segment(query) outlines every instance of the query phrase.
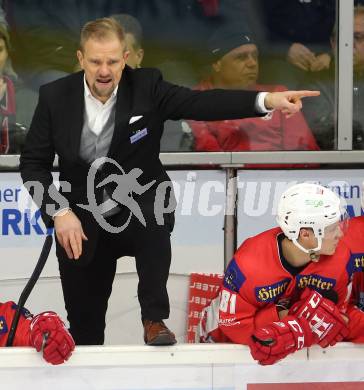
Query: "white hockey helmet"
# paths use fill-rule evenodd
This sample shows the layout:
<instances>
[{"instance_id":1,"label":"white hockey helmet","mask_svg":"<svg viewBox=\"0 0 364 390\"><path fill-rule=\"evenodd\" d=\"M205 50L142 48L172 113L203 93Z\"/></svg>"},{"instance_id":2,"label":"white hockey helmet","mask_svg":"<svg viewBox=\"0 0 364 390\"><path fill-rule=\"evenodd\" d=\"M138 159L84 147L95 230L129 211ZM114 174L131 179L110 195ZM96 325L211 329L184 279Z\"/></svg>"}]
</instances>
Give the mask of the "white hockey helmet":
<instances>
[{"instance_id":1,"label":"white hockey helmet","mask_svg":"<svg viewBox=\"0 0 364 390\"><path fill-rule=\"evenodd\" d=\"M320 250L324 236L326 227L340 221L345 211L338 196L334 192L329 189L317 184L307 183L299 183L287 189L281 196L278 206L277 215L277 222L287 238L291 240L297 247L306 253L312 253ZM298 243L299 233L301 228L311 228L317 240L317 247L309 250Z\"/></svg>"}]
</instances>

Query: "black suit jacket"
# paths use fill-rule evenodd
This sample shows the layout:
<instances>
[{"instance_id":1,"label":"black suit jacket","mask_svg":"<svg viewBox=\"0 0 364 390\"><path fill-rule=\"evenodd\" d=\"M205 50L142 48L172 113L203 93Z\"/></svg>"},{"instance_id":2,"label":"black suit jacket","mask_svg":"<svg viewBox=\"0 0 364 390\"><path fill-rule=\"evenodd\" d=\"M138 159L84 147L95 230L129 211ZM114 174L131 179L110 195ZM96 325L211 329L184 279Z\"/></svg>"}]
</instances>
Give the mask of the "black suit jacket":
<instances>
[{"instance_id":1,"label":"black suit jacket","mask_svg":"<svg viewBox=\"0 0 364 390\"><path fill-rule=\"evenodd\" d=\"M137 179L142 185L156 179L156 184L147 193L140 196L139 204L146 203L157 184L169 178L159 159L160 145L164 122L168 119L177 120L181 119L208 120L236 119L243 117L260 116L254 111L256 92L220 90L196 91L171 84L163 80L158 70L145 68L134 70L126 66L122 75L117 94L114 132L109 151L107 156L113 159L127 172L136 167L140 168L144 173ZM84 116L84 72L79 72L40 87L39 99L20 160L20 172L24 182L34 181L40 182L45 191L42 199L30 190L34 200L40 208L44 222L48 225L52 225L52 220L46 210L47 205L60 206L58 202L47 193L50 188L57 196L61 194L54 189L51 172L55 154L59 157L60 180L70 182L71 190L64 188L61 192L80 219L85 233L89 240L85 242L82 256L78 262L79 265L91 260L97 242L98 232L96 223L91 213L76 206L76 204L88 204L87 193L87 176L90 166L79 157L80 142ZM114 172L120 174L115 165L105 163L105 168L96 180L95 185L104 177ZM147 128L147 135L132 143L131 138L137 131ZM59 257L66 258L65 252L58 244L57 249ZM133 124L129 123L131 116L143 116ZM95 191L98 204L102 201L100 191Z\"/></svg>"}]
</instances>

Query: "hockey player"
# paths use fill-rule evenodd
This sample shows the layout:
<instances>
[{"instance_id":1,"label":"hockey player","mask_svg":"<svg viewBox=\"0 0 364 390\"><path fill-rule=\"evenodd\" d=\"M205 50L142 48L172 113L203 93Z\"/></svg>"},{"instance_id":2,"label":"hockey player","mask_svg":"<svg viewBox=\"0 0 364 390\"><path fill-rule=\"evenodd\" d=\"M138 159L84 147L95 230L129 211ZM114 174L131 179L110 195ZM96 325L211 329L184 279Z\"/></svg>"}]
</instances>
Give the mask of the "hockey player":
<instances>
[{"instance_id":1,"label":"hockey player","mask_svg":"<svg viewBox=\"0 0 364 390\"><path fill-rule=\"evenodd\" d=\"M349 219L348 230L343 240L350 250L351 264L353 275L352 287L351 304L348 310L350 314L350 320L349 327L350 331L348 341L360 342L364 343L364 292L364 216L359 216ZM361 200L361 205L363 211L364 209L364 183L363 181Z\"/></svg>"},{"instance_id":2,"label":"hockey player","mask_svg":"<svg viewBox=\"0 0 364 390\"><path fill-rule=\"evenodd\" d=\"M323 347L334 344L347 336L349 331L347 325L348 319L345 313L348 303L348 285L351 279L350 255L347 246L339 242L343 235L341 219L343 213L339 198L331 190L316 184L302 183L291 187L282 195L278 207L277 221L280 227L274 228L248 239L240 246L225 272L219 295L204 309L197 336L203 342L231 342L249 345L253 358L263 365L272 364L301 348L317 344Z\"/></svg>"},{"instance_id":3,"label":"hockey player","mask_svg":"<svg viewBox=\"0 0 364 390\"><path fill-rule=\"evenodd\" d=\"M70 357L75 346L73 338L65 327L63 322L57 314L53 312L44 312L34 316L29 313L25 308L21 313L14 340L13 346L30 346L43 353L43 358L48 362L55 365L64 363ZM4 303L0 303L0 347L4 347L6 344L10 327L17 308L16 304L12 301Z\"/></svg>"}]
</instances>

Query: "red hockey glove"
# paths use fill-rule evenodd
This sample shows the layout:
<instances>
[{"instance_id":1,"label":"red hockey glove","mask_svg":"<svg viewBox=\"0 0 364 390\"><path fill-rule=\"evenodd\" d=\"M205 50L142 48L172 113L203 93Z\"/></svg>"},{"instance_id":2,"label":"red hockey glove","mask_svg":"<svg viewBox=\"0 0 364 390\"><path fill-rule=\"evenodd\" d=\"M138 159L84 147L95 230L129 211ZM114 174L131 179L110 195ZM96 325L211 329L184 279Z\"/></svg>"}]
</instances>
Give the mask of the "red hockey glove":
<instances>
[{"instance_id":1,"label":"red hockey glove","mask_svg":"<svg viewBox=\"0 0 364 390\"><path fill-rule=\"evenodd\" d=\"M300 318L305 318L308 322L312 332L313 338L313 342L319 344L323 349L330 345L332 346L341 341L348 336L349 331L342 314L332 300L325 298L319 293L313 290L309 290L303 294L304 299L303 299L292 306L289 312L290 315L294 315Z\"/></svg>"},{"instance_id":2,"label":"red hockey glove","mask_svg":"<svg viewBox=\"0 0 364 390\"><path fill-rule=\"evenodd\" d=\"M271 365L284 358L288 355L307 346L310 346L312 342L312 338L310 329L306 320L302 318L298 319L294 316L286 316L284 319L278 322L274 322L266 326L256 330L248 344L250 348L252 357L263 365Z\"/></svg>"},{"instance_id":3,"label":"red hockey glove","mask_svg":"<svg viewBox=\"0 0 364 390\"><path fill-rule=\"evenodd\" d=\"M30 338L31 344L35 347L38 352L42 350L43 352L43 358L48 362L55 365L64 363L70 357L75 346L73 338L65 327L63 322L57 314L53 312L45 312L37 315L33 318L30 327Z\"/></svg>"}]
</instances>

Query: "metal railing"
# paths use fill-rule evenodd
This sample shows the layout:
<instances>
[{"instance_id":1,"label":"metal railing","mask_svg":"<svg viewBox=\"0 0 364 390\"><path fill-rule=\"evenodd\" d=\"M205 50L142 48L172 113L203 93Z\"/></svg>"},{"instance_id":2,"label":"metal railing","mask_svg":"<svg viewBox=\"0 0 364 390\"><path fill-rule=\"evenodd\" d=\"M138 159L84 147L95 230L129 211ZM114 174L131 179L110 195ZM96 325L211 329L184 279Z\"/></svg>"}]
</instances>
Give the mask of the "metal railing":
<instances>
[{"instance_id":1,"label":"metal railing","mask_svg":"<svg viewBox=\"0 0 364 390\"><path fill-rule=\"evenodd\" d=\"M206 169L210 168L233 166L243 168L245 164L308 164L312 163L319 164L364 164L364 150L340 150L336 151L271 151L257 152L253 151L241 152L192 152L160 153L161 162L167 167L171 169L184 166L199 167ZM0 171L18 171L19 167L19 155L2 155L0 158ZM58 163L56 158L54 165L56 171Z\"/></svg>"}]
</instances>

